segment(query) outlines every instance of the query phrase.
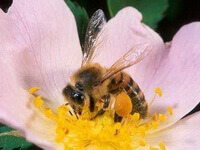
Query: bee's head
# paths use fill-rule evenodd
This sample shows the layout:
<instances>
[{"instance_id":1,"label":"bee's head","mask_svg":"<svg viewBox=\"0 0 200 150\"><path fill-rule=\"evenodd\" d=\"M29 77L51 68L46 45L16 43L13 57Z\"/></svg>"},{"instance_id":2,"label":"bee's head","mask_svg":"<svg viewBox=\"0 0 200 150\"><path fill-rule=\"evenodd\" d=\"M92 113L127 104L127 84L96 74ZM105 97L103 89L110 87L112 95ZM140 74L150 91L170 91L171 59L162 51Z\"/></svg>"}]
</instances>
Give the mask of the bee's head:
<instances>
[{"instance_id":1,"label":"bee's head","mask_svg":"<svg viewBox=\"0 0 200 150\"><path fill-rule=\"evenodd\" d=\"M71 86L73 85L68 84L63 90L63 94L64 96L72 107L77 111L81 111L85 104L85 97L84 93L79 90L75 87Z\"/></svg>"}]
</instances>

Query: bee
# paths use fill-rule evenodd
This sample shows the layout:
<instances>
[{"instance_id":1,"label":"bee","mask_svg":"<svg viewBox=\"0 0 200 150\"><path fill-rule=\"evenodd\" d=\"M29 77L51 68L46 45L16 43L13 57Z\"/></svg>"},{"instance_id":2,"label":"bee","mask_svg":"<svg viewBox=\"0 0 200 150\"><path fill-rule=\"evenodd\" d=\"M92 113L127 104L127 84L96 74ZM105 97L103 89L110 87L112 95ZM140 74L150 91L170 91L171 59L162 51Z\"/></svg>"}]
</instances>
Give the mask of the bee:
<instances>
[{"instance_id":1,"label":"bee","mask_svg":"<svg viewBox=\"0 0 200 150\"><path fill-rule=\"evenodd\" d=\"M97 43L98 39L102 36L102 30L106 22L105 16L102 10L97 10L92 17L87 28L84 46L82 65L80 69L75 72L70 78L70 82L63 90L63 96L67 99L68 103L73 109L75 113L81 115L83 108L87 107L91 113L97 109L95 116L90 119L94 119L99 116L103 115L106 111L111 110L113 115L114 122L121 122L123 118L135 113L139 113L141 118L145 118L147 115L148 105L145 99L144 93L141 90L137 83L133 80L129 74L123 71L125 69L135 64L141 60L150 52L152 48L146 44L141 44L136 46L132 48L126 53L109 68L106 68L97 63L94 62L94 59L99 48L100 43Z\"/></svg>"}]
</instances>

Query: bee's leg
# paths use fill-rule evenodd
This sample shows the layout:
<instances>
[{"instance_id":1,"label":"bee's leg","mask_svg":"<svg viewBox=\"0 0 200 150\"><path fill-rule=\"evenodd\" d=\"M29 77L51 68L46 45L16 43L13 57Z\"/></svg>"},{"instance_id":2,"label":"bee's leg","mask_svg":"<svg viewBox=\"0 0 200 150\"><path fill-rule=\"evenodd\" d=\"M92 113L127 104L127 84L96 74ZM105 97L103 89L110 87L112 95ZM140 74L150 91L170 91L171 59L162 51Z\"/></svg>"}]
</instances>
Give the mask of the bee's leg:
<instances>
[{"instance_id":1,"label":"bee's leg","mask_svg":"<svg viewBox=\"0 0 200 150\"><path fill-rule=\"evenodd\" d=\"M100 109L97 113L93 118L90 119L93 120L97 117L102 115L107 111L103 109Z\"/></svg>"},{"instance_id":2,"label":"bee's leg","mask_svg":"<svg viewBox=\"0 0 200 150\"><path fill-rule=\"evenodd\" d=\"M110 101L110 94L109 94L105 96L104 105L103 103L103 108L98 111L96 115L92 118L90 119L92 120L99 116L103 115L106 111L107 107L108 108Z\"/></svg>"},{"instance_id":3,"label":"bee's leg","mask_svg":"<svg viewBox=\"0 0 200 150\"><path fill-rule=\"evenodd\" d=\"M103 109L107 109L110 103L110 94L108 94L105 96L105 100L103 105Z\"/></svg>"},{"instance_id":4,"label":"bee's leg","mask_svg":"<svg viewBox=\"0 0 200 150\"><path fill-rule=\"evenodd\" d=\"M117 122L121 122L123 118L124 117L119 116L115 111L114 118L114 122L116 123Z\"/></svg>"},{"instance_id":5,"label":"bee's leg","mask_svg":"<svg viewBox=\"0 0 200 150\"><path fill-rule=\"evenodd\" d=\"M94 99L91 95L89 101L89 108L90 112L93 112L95 107L95 104Z\"/></svg>"},{"instance_id":6,"label":"bee's leg","mask_svg":"<svg viewBox=\"0 0 200 150\"><path fill-rule=\"evenodd\" d=\"M76 112L75 111L75 115L78 120L79 118Z\"/></svg>"},{"instance_id":7,"label":"bee's leg","mask_svg":"<svg viewBox=\"0 0 200 150\"><path fill-rule=\"evenodd\" d=\"M117 123L117 122L121 123L121 122L123 118L124 117L119 116L115 111L114 116L114 122ZM115 134L116 135L120 132L118 131L120 130L116 129Z\"/></svg>"},{"instance_id":8,"label":"bee's leg","mask_svg":"<svg viewBox=\"0 0 200 150\"><path fill-rule=\"evenodd\" d=\"M76 109L76 107L74 106L72 106L73 111L77 119L79 119Z\"/></svg>"}]
</instances>

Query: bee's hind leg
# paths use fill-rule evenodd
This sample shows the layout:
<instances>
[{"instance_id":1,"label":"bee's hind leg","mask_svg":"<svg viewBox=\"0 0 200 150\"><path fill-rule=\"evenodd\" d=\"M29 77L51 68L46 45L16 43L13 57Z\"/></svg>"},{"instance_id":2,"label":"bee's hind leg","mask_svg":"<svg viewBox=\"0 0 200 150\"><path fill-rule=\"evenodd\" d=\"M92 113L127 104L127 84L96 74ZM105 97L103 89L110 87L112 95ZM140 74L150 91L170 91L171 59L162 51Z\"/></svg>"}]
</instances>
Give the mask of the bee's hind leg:
<instances>
[{"instance_id":1,"label":"bee's hind leg","mask_svg":"<svg viewBox=\"0 0 200 150\"><path fill-rule=\"evenodd\" d=\"M97 117L103 115L106 111L107 107L108 108L110 101L110 94L109 94L105 96L104 105L103 103L103 108L98 111L96 115L92 118L90 119L93 120Z\"/></svg>"},{"instance_id":2,"label":"bee's hind leg","mask_svg":"<svg viewBox=\"0 0 200 150\"><path fill-rule=\"evenodd\" d=\"M93 120L97 117L102 115L107 111L103 109L102 109L100 110L99 110L95 116L90 119L91 120Z\"/></svg>"},{"instance_id":3,"label":"bee's hind leg","mask_svg":"<svg viewBox=\"0 0 200 150\"><path fill-rule=\"evenodd\" d=\"M123 118L124 117L119 116L115 111L114 118L114 122L116 123L117 122L121 122Z\"/></svg>"}]
</instances>

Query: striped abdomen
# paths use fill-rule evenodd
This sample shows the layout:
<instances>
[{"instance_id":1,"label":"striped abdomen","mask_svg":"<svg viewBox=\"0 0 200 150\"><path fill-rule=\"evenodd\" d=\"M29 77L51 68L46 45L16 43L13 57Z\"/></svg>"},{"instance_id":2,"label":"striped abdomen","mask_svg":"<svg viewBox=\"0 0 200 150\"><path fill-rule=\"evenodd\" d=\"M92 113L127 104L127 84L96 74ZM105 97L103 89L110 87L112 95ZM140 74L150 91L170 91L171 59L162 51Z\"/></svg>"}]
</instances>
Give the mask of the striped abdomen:
<instances>
[{"instance_id":1,"label":"striped abdomen","mask_svg":"<svg viewBox=\"0 0 200 150\"><path fill-rule=\"evenodd\" d=\"M108 86L109 89L109 93L114 94L118 94L122 91L124 91L128 94L132 101L132 110L131 114L138 113L139 113L142 118L145 118L147 114L147 111L148 107L143 93L140 89L136 82L134 81L133 80L129 75L124 72L120 72L114 76L113 77L111 80L110 84Z\"/></svg>"}]
</instances>

